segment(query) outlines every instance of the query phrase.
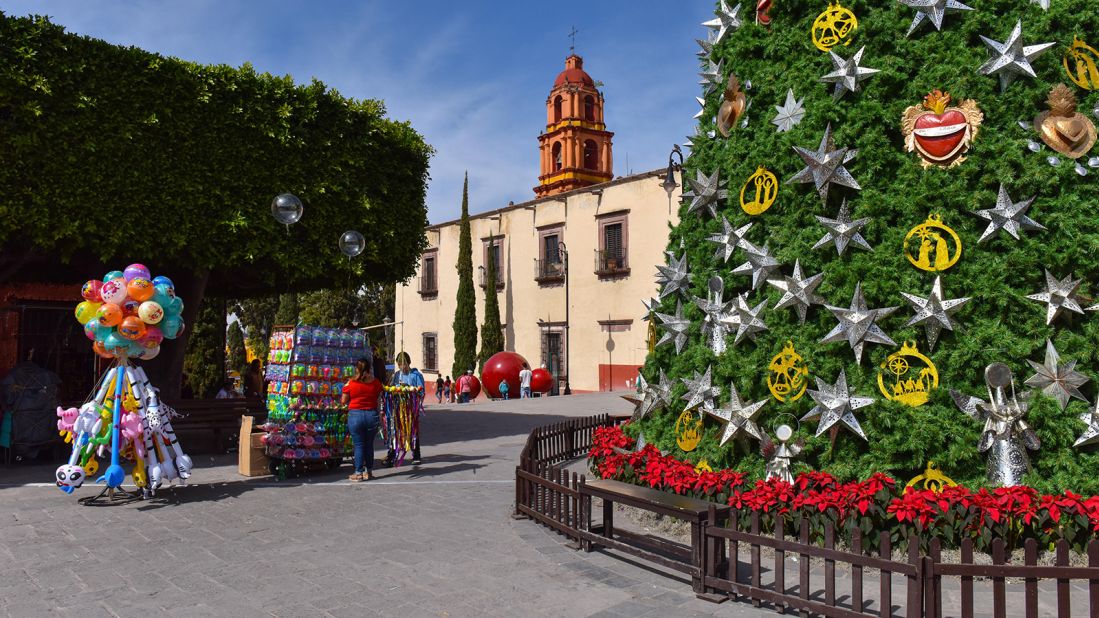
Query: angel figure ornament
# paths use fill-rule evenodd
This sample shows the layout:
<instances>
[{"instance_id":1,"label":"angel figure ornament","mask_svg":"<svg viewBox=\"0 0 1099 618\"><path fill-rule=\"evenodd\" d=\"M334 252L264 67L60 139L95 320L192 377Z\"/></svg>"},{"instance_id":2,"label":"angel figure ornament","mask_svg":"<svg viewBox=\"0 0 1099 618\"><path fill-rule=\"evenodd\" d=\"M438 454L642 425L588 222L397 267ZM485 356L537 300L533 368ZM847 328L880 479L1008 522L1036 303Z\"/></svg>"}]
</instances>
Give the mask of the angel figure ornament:
<instances>
[{"instance_id":1,"label":"angel figure ornament","mask_svg":"<svg viewBox=\"0 0 1099 618\"><path fill-rule=\"evenodd\" d=\"M717 113L717 128L723 137L729 137L731 129L735 128L739 120L747 109L748 105L746 95L741 89L740 83L736 75L732 74L729 78L724 94L723 101Z\"/></svg>"},{"instance_id":2,"label":"angel figure ornament","mask_svg":"<svg viewBox=\"0 0 1099 618\"><path fill-rule=\"evenodd\" d=\"M1025 449L1036 451L1041 445L1039 438L1025 421L1029 403L1025 397L1021 400L1016 396L1013 376L1009 368L1001 363L994 363L985 368L985 376L990 402L974 397L968 397L952 389L951 396L960 410L975 420L985 422L978 445L979 452L987 453L987 479L990 484L1001 486L1013 486L1022 484L1029 467L1029 460Z\"/></svg>"},{"instance_id":3,"label":"angel figure ornament","mask_svg":"<svg viewBox=\"0 0 1099 618\"><path fill-rule=\"evenodd\" d=\"M1085 155L1096 142L1097 132L1095 124L1085 115L1077 112L1077 99L1071 90L1064 84L1058 84L1051 89L1047 102L1049 110L1038 115L1034 120L1034 127L1043 141L1052 149L1072 159L1077 159Z\"/></svg>"},{"instance_id":4,"label":"angel figure ornament","mask_svg":"<svg viewBox=\"0 0 1099 618\"><path fill-rule=\"evenodd\" d=\"M792 484L794 480L791 468L792 459L798 455L803 449L803 441L789 443L794 433L790 426L784 424L775 429L776 444L764 431L762 434L764 439L761 443L761 453L767 459L766 468L766 479L777 478Z\"/></svg>"},{"instance_id":5,"label":"angel figure ornament","mask_svg":"<svg viewBox=\"0 0 1099 618\"><path fill-rule=\"evenodd\" d=\"M963 162L971 144L975 140L984 116L974 100L965 100L956 106L950 106L951 99L950 94L935 90L926 96L922 104L908 107L903 114L901 121L902 132L905 138L905 149L909 152L915 152L922 158L922 165L926 168L936 165L944 167L952 167Z\"/></svg>"}]
</instances>

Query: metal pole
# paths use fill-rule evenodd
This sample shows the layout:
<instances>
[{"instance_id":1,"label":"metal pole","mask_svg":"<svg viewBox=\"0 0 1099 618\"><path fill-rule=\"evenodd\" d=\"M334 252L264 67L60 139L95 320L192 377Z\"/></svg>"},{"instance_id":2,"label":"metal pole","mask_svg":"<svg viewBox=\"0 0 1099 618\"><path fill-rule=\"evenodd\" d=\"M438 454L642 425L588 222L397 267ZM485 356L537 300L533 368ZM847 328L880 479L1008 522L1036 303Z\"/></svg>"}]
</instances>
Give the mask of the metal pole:
<instances>
[{"instance_id":1,"label":"metal pole","mask_svg":"<svg viewBox=\"0 0 1099 618\"><path fill-rule=\"evenodd\" d=\"M568 253L566 245L562 242L559 246L562 253L565 278L565 291L566 311L565 330L566 338L565 365L566 377L564 395L571 395L570 379L570 363L569 361L571 353L570 339L569 298L569 262Z\"/></svg>"}]
</instances>

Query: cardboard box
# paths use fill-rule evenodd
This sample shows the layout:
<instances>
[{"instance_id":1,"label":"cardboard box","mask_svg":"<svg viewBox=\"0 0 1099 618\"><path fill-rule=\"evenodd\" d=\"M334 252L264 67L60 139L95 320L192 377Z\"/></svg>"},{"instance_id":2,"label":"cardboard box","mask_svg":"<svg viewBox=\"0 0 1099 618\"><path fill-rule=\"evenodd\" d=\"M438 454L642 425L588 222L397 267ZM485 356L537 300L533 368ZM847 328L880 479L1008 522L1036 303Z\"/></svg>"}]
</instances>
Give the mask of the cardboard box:
<instances>
[{"instance_id":1,"label":"cardboard box","mask_svg":"<svg viewBox=\"0 0 1099 618\"><path fill-rule=\"evenodd\" d=\"M243 416L242 420L239 438L238 461L238 471L240 475L249 477L269 475L269 459L265 454L264 446L261 441L263 432L253 432L254 424L254 416Z\"/></svg>"}]
</instances>

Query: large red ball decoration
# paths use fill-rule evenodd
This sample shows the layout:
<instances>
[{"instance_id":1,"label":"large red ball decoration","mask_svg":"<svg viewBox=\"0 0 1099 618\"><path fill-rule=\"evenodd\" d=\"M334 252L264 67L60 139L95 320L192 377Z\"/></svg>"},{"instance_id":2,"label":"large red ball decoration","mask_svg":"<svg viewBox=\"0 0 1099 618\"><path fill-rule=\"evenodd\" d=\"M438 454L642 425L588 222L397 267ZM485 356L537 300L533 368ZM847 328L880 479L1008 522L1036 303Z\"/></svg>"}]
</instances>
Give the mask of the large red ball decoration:
<instances>
[{"instance_id":1,"label":"large red ball decoration","mask_svg":"<svg viewBox=\"0 0 1099 618\"><path fill-rule=\"evenodd\" d=\"M509 397L519 398L520 390L519 373L527 362L522 356L514 352L504 351L495 354L487 360L482 370L481 379L486 392L493 398L502 398L499 388L501 381L506 381L509 388Z\"/></svg>"},{"instance_id":2,"label":"large red ball decoration","mask_svg":"<svg viewBox=\"0 0 1099 618\"><path fill-rule=\"evenodd\" d=\"M482 387L481 383L476 376L471 375L470 377L472 381L470 389L469 399L470 401L474 400L478 397L481 392Z\"/></svg>"},{"instance_id":3,"label":"large red ball decoration","mask_svg":"<svg viewBox=\"0 0 1099 618\"><path fill-rule=\"evenodd\" d=\"M553 382L553 377L551 372L547 368L540 367L532 370L531 383L531 388L532 392L547 393L551 391Z\"/></svg>"}]
</instances>

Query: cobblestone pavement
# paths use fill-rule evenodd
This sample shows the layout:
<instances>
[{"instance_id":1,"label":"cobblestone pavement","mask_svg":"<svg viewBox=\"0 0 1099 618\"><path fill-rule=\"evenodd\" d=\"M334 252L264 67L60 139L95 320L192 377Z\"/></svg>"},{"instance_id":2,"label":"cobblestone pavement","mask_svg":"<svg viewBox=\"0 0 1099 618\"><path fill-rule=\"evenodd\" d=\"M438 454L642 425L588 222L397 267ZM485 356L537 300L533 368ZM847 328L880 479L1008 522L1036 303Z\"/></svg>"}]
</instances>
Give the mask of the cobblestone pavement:
<instances>
[{"instance_id":1,"label":"cobblestone pavement","mask_svg":"<svg viewBox=\"0 0 1099 618\"><path fill-rule=\"evenodd\" d=\"M512 520L514 465L530 428L574 416L629 408L615 395L592 394L546 399L430 407L424 426L424 466L378 471L378 480L354 485L345 480L350 468L281 482L237 477L235 457L198 457L192 484L161 492L156 501L104 508L82 507L75 500L97 490L89 484L69 496L48 485L56 464L0 467L0 616L139 616L169 614L192 616L633 616L758 615L759 610L735 604L714 605L695 599L687 582L617 556L579 553L565 547L560 537L531 522Z\"/></svg>"}]
</instances>

